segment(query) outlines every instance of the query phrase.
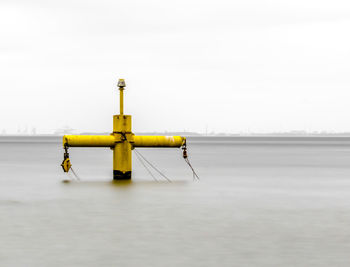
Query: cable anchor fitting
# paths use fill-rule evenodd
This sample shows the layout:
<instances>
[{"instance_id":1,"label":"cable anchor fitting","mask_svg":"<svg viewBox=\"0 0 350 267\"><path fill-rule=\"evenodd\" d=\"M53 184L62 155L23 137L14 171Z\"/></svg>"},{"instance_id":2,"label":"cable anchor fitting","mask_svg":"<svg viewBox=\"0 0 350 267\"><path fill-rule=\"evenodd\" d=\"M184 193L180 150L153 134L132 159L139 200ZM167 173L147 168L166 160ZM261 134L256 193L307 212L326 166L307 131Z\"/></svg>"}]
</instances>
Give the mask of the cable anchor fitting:
<instances>
[{"instance_id":1,"label":"cable anchor fitting","mask_svg":"<svg viewBox=\"0 0 350 267\"><path fill-rule=\"evenodd\" d=\"M181 149L183 150L183 158L186 159L188 158L187 151L187 149L186 142L182 145Z\"/></svg>"},{"instance_id":2,"label":"cable anchor fitting","mask_svg":"<svg viewBox=\"0 0 350 267\"><path fill-rule=\"evenodd\" d=\"M61 166L63 169L63 171L68 173L68 172L71 168L72 165L69 158L68 147L65 143L64 150L65 150L64 154L64 158L62 163Z\"/></svg>"}]
</instances>

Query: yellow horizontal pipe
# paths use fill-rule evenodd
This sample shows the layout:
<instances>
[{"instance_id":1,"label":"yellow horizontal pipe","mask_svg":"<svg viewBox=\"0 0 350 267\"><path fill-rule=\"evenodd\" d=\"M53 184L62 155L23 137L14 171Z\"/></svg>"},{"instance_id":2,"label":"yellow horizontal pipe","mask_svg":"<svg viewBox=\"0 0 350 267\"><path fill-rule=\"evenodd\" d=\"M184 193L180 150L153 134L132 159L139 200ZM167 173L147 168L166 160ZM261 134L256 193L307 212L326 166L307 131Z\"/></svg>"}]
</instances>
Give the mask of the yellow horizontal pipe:
<instances>
[{"instance_id":1,"label":"yellow horizontal pipe","mask_svg":"<svg viewBox=\"0 0 350 267\"><path fill-rule=\"evenodd\" d=\"M184 143L186 139L185 137L177 136L134 136L134 142L133 146L136 147L181 147Z\"/></svg>"},{"instance_id":2,"label":"yellow horizontal pipe","mask_svg":"<svg viewBox=\"0 0 350 267\"><path fill-rule=\"evenodd\" d=\"M115 144L115 138L114 136L92 135L64 135L63 138L63 145L67 144L70 147L113 147Z\"/></svg>"},{"instance_id":3,"label":"yellow horizontal pipe","mask_svg":"<svg viewBox=\"0 0 350 267\"><path fill-rule=\"evenodd\" d=\"M67 145L69 147L114 147L118 141L116 137L111 135L110 136L106 135L64 135L63 138L63 145ZM134 136L127 140L135 147L181 147L185 142L186 138L179 136Z\"/></svg>"}]
</instances>

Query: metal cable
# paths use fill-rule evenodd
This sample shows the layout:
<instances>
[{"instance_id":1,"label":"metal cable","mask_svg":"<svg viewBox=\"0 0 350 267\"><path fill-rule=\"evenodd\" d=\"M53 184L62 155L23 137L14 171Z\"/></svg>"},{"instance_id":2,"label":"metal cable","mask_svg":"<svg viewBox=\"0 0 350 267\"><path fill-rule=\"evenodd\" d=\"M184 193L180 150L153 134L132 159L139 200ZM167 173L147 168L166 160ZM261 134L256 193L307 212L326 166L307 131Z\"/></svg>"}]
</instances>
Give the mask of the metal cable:
<instances>
[{"instance_id":1,"label":"metal cable","mask_svg":"<svg viewBox=\"0 0 350 267\"><path fill-rule=\"evenodd\" d=\"M154 176L150 170L145 164L142 160L140 156L138 155L140 154L135 153L135 154L137 158L145 168L148 172L153 178L154 180L158 182L158 181L155 176Z\"/></svg>"},{"instance_id":2,"label":"metal cable","mask_svg":"<svg viewBox=\"0 0 350 267\"><path fill-rule=\"evenodd\" d=\"M197 174L189 161L188 158L185 158L185 162L188 164L191 169L193 173L193 180L198 179L196 180L200 180L199 176Z\"/></svg>"},{"instance_id":3,"label":"metal cable","mask_svg":"<svg viewBox=\"0 0 350 267\"><path fill-rule=\"evenodd\" d=\"M196 180L200 180L199 177L192 166L188 158L187 150L187 146L186 141L185 141L182 146L181 148L183 151L183 157L185 161L189 166L191 169L193 173L193 180L198 179Z\"/></svg>"},{"instance_id":4,"label":"metal cable","mask_svg":"<svg viewBox=\"0 0 350 267\"><path fill-rule=\"evenodd\" d=\"M139 154L145 161L146 162L156 171L169 182L171 182L171 180L167 177L159 170L151 163L141 154L138 150L134 149L135 153Z\"/></svg>"},{"instance_id":5,"label":"metal cable","mask_svg":"<svg viewBox=\"0 0 350 267\"><path fill-rule=\"evenodd\" d=\"M71 166L70 170L71 168L72 172L79 182L81 180L77 174L75 172Z\"/></svg>"}]
</instances>

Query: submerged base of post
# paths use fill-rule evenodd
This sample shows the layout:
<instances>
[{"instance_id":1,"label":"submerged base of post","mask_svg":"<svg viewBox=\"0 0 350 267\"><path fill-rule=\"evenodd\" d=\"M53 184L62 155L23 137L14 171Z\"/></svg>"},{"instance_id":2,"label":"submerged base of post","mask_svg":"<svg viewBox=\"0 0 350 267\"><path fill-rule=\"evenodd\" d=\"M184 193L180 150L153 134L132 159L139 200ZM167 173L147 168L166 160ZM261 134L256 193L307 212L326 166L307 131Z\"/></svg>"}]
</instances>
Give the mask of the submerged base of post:
<instances>
[{"instance_id":1,"label":"submerged base of post","mask_svg":"<svg viewBox=\"0 0 350 267\"><path fill-rule=\"evenodd\" d=\"M131 171L128 171L124 173L120 171L116 170L113 170L113 179L116 180L130 180L131 178Z\"/></svg>"}]
</instances>

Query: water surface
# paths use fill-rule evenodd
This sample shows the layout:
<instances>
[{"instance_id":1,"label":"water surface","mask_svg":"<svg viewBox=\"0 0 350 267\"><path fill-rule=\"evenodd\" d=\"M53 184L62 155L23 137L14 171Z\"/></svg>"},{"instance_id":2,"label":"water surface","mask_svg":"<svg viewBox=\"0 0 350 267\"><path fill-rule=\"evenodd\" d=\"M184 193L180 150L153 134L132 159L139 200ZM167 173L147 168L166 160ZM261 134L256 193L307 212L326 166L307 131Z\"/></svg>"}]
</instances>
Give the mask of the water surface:
<instances>
[{"instance_id":1,"label":"water surface","mask_svg":"<svg viewBox=\"0 0 350 267\"><path fill-rule=\"evenodd\" d=\"M62 183L67 177L62 171L60 165L62 158L61 138L52 137L1 137L0 145L0 266L328 266L350 266L350 138L189 138L189 156L202 180L194 183L190 170L183 160L179 149L138 149L172 180L172 184L162 180L154 181L137 159L133 158L133 181L128 183L112 183L112 151L104 148L70 148L73 167L82 180Z\"/></svg>"}]
</instances>

